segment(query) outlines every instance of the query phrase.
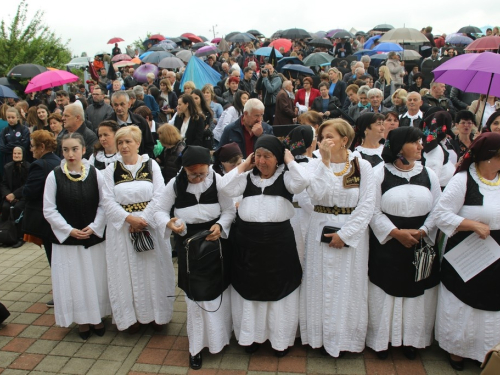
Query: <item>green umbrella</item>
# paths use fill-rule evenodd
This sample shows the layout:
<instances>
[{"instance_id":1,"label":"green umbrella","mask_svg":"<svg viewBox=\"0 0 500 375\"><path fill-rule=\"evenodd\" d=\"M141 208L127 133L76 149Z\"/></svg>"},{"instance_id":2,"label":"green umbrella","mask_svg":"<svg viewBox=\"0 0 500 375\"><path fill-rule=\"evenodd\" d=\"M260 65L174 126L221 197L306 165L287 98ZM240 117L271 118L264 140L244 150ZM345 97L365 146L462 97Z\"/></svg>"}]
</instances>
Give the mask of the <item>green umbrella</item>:
<instances>
[{"instance_id":1,"label":"green umbrella","mask_svg":"<svg viewBox=\"0 0 500 375\"><path fill-rule=\"evenodd\" d=\"M313 53L306 57L303 61L304 65L307 66L319 66L326 63L330 63L333 59L333 57L326 53L322 52L317 52L319 53Z\"/></svg>"}]
</instances>

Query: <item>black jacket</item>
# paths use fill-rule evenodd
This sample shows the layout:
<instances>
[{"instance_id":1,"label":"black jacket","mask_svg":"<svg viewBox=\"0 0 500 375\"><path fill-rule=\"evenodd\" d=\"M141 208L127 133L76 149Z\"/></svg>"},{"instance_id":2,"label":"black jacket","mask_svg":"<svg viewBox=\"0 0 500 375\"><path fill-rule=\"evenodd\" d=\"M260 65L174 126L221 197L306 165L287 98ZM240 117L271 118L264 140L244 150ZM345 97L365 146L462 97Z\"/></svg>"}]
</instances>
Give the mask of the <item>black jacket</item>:
<instances>
[{"instance_id":1,"label":"black jacket","mask_svg":"<svg viewBox=\"0 0 500 375\"><path fill-rule=\"evenodd\" d=\"M335 88L334 88L332 96L333 96L339 99L340 103L344 103L344 102L347 97L346 90L347 84L343 81L339 79L336 84ZM341 107L341 105L338 106Z\"/></svg>"},{"instance_id":2,"label":"black jacket","mask_svg":"<svg viewBox=\"0 0 500 375\"><path fill-rule=\"evenodd\" d=\"M328 110L330 114L328 118L337 118L341 116L341 112L335 107L341 107L341 104L338 98L334 96L330 96L329 99L328 106ZM311 106L311 110L322 113L323 111L323 107L322 103L323 97L319 96L314 99L314 100Z\"/></svg>"},{"instance_id":3,"label":"black jacket","mask_svg":"<svg viewBox=\"0 0 500 375\"><path fill-rule=\"evenodd\" d=\"M84 139L86 148L86 153L82 156L86 159L89 159L93 152L94 146L98 141L97 135L84 124L86 123L82 123L82 125L75 132L81 134ZM64 135L68 133L67 129L63 129L59 134L57 138L58 145L57 146L57 150L56 154L62 159L62 147L61 142Z\"/></svg>"},{"instance_id":4,"label":"black jacket","mask_svg":"<svg viewBox=\"0 0 500 375\"><path fill-rule=\"evenodd\" d=\"M0 191L3 199L9 194L12 193L18 201L23 198L23 189L27 179L30 163L23 161L20 166L20 173L16 173L15 168L15 162L11 162L5 165L4 168L3 180L0 185Z\"/></svg>"},{"instance_id":5,"label":"black jacket","mask_svg":"<svg viewBox=\"0 0 500 375\"><path fill-rule=\"evenodd\" d=\"M188 126L185 135L184 141L187 146L192 145L203 146L203 134L205 126L204 118L200 117L196 120L190 118ZM183 119L178 115L177 115L174 121L174 126L180 131L183 123Z\"/></svg>"},{"instance_id":6,"label":"black jacket","mask_svg":"<svg viewBox=\"0 0 500 375\"><path fill-rule=\"evenodd\" d=\"M91 129L95 132L97 132L98 127L101 122L108 119L112 114L114 112L111 106L102 101L100 102L95 102L91 105L88 106L85 112L85 116L87 121L91 122Z\"/></svg>"},{"instance_id":7,"label":"black jacket","mask_svg":"<svg viewBox=\"0 0 500 375\"><path fill-rule=\"evenodd\" d=\"M140 129L142 133L142 138L141 143L139 149L139 154L148 154L152 158L154 158L153 147L154 149L155 144L148 122L142 116L134 114L129 111L129 115L131 120L132 121L126 125L137 125ZM115 112L111 115L110 120L118 121L116 113Z\"/></svg>"}]
</instances>

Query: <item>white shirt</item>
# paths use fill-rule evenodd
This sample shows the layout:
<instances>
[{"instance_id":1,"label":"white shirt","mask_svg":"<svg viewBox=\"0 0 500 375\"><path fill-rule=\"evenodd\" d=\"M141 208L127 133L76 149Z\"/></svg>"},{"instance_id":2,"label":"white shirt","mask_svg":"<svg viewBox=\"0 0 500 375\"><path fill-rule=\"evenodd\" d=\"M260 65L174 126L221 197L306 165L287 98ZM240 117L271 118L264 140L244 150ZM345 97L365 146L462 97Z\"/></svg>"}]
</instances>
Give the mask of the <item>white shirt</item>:
<instances>
[{"instance_id":1,"label":"white shirt","mask_svg":"<svg viewBox=\"0 0 500 375\"><path fill-rule=\"evenodd\" d=\"M413 124L413 120L417 119L418 118L422 119L423 117L423 113L419 110L417 114L412 116L412 115L409 114L409 112L407 112L403 115L400 115L400 118L402 118L406 117L411 119L410 125L412 128Z\"/></svg>"}]
</instances>

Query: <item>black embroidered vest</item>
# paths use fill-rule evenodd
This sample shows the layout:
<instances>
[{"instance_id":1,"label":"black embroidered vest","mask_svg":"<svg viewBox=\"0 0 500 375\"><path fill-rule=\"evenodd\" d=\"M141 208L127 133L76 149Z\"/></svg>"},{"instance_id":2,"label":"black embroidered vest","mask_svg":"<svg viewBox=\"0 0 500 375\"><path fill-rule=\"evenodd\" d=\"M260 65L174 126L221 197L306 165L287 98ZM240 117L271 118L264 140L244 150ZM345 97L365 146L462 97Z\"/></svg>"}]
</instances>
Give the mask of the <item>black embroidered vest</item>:
<instances>
[{"instance_id":1,"label":"black embroidered vest","mask_svg":"<svg viewBox=\"0 0 500 375\"><path fill-rule=\"evenodd\" d=\"M384 179L382 185L381 184L382 195L392 188L399 186L408 184L415 185L420 185L426 187L430 190L431 186L430 179L426 168L423 168L421 173L412 177L411 177L409 181L405 178L397 176L393 174L384 167Z\"/></svg>"},{"instance_id":2,"label":"black embroidered vest","mask_svg":"<svg viewBox=\"0 0 500 375\"><path fill-rule=\"evenodd\" d=\"M142 165L137 172L135 178L133 176L131 172L119 161L115 161L114 179L115 185L122 183L136 181L144 181L153 182L152 165L152 159L150 159L146 162L143 162Z\"/></svg>"},{"instance_id":3,"label":"black embroidered vest","mask_svg":"<svg viewBox=\"0 0 500 375\"><path fill-rule=\"evenodd\" d=\"M178 190L174 185L174 189L176 192L175 207L179 209L194 206L200 204L213 204L218 203L217 187L216 182L216 176L214 171L213 174L213 181L210 187L204 192L200 196L199 202L195 195L186 191L182 189L184 191L177 191ZM178 184L176 180L175 185Z\"/></svg>"},{"instance_id":4,"label":"black embroidered vest","mask_svg":"<svg viewBox=\"0 0 500 375\"><path fill-rule=\"evenodd\" d=\"M254 185L251 179L250 174L247 175L247 184L245 190L243 194L243 198L251 196L261 195L280 196L292 202L293 194L288 191L284 183L284 170L275 181L272 185L265 187L263 192L261 188Z\"/></svg>"}]
</instances>

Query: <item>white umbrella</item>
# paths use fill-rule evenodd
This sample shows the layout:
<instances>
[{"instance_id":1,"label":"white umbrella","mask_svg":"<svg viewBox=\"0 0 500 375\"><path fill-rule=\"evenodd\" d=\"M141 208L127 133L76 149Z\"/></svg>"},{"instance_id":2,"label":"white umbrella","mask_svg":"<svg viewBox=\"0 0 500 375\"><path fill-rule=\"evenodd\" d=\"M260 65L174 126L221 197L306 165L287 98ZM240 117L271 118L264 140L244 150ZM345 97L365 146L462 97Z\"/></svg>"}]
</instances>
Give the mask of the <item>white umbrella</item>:
<instances>
[{"instance_id":1,"label":"white umbrella","mask_svg":"<svg viewBox=\"0 0 500 375\"><path fill-rule=\"evenodd\" d=\"M380 43L384 42L401 43L420 43L429 42L426 36L416 29L410 28L396 28L398 29L393 29L384 34L379 40Z\"/></svg>"}]
</instances>

